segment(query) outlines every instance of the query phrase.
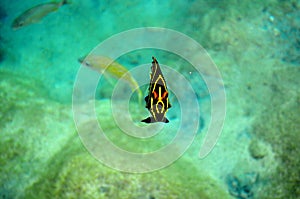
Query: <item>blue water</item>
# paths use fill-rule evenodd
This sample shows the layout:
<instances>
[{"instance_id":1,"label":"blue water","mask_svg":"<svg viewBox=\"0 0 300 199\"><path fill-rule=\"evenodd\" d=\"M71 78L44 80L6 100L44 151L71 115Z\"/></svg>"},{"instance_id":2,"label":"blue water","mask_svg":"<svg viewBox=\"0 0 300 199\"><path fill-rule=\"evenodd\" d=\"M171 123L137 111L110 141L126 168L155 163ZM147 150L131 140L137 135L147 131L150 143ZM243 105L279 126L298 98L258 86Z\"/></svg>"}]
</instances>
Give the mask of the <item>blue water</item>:
<instances>
[{"instance_id":1,"label":"blue water","mask_svg":"<svg viewBox=\"0 0 300 199\"><path fill-rule=\"evenodd\" d=\"M47 1L13 1L3 0L0 6L0 198L143 198L147 199L172 198L300 198L299 181L299 104L300 28L299 1L219 1L215 0L163 1L123 1L73 0L43 17L38 21L16 30L12 28L13 21L25 11ZM145 107L146 101L139 102L137 92L131 94L130 83L121 80L121 90L113 100L113 89L117 86L118 78L113 77L118 71L103 75L80 64L78 59L87 55L94 56L107 55L127 70L138 83L143 94L143 99L147 95L152 56L156 57L162 69L169 91L169 99L172 106L166 115L170 123L143 124L139 121L152 114ZM145 37L125 36L105 49L98 45L112 40L117 34L145 27ZM118 53L124 49L143 43L150 45L127 52ZM105 145L106 138L124 151L115 151ZM178 35L183 34L204 48L197 48ZM90 90L89 83L101 75L101 79L96 86L96 90ZM105 136L99 137L94 120L99 122ZM213 128L220 128L220 136L210 136ZM137 156L121 155L125 151L136 152ZM85 84L78 89L75 83L79 79ZM80 78L80 70L92 76ZM115 103L118 107L114 116L111 107ZM171 51L154 48L160 44ZM170 145L170 150L163 151L164 147ZM151 156L151 151L162 156ZM183 83L185 79L189 82L190 87ZM202 156L206 150L208 155ZM95 105L95 118L93 111Z\"/></svg>"}]
</instances>

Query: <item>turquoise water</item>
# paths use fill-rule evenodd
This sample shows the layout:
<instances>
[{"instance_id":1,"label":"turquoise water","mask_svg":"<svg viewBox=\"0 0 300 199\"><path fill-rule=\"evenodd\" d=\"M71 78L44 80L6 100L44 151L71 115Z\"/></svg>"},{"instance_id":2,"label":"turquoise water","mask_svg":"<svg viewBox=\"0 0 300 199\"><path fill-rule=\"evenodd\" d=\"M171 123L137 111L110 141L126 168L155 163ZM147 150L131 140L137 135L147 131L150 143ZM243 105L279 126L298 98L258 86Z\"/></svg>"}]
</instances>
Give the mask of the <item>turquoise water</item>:
<instances>
[{"instance_id":1,"label":"turquoise water","mask_svg":"<svg viewBox=\"0 0 300 199\"><path fill-rule=\"evenodd\" d=\"M16 30L12 28L13 21L25 11L47 1L4 1L0 3L0 161L0 198L143 198L147 199L174 198L239 198L300 198L299 179L300 168L299 151L299 104L300 26L299 1L214 1L103 1L93 0L69 2L43 17L38 22L29 24ZM172 106L166 115L170 123L143 124L139 121L151 115L145 107L146 101L139 102L138 90L131 94L132 82L118 81L121 68L125 69L139 85L143 98L148 94L149 75L151 68L152 56L156 56L169 90L169 99ZM89 90L93 80L98 80L103 59L96 63L94 71L80 64L78 59L87 55L97 57L103 54L119 65L108 74L101 75L101 80L95 84L96 90ZM124 31L131 34L121 37L111 45L103 47L97 45L110 41ZM218 136L208 138L213 127L222 127ZM124 150L114 151L105 139ZM206 141L216 144L211 151ZM192 46L191 39L204 48ZM99 138L98 122L104 136ZM119 89L114 98L113 90L119 85ZM83 82L83 87L76 87L76 82ZM144 30L140 38L135 31ZM121 50L134 47L129 53ZM205 156L201 156L206 148L209 153ZM182 33L191 40L183 40ZM170 51L159 49L159 44ZM223 122L223 109L227 116ZM217 106L225 101L227 105ZM173 146L164 150L164 146Z\"/></svg>"}]
</instances>

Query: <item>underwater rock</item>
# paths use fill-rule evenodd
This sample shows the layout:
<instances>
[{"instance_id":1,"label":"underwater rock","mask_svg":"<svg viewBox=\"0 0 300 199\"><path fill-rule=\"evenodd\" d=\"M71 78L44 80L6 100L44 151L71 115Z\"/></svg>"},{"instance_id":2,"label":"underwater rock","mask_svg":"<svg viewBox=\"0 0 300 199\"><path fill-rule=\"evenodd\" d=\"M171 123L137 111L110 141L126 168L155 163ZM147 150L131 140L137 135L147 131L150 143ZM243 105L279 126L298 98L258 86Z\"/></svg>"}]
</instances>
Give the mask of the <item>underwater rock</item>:
<instances>
[{"instance_id":1,"label":"underwater rock","mask_svg":"<svg viewBox=\"0 0 300 199\"><path fill-rule=\"evenodd\" d=\"M48 94L51 99L58 102L63 103L70 103L72 100L73 89L71 84L70 86L70 83L55 83L57 84L53 84L53 88L51 89L50 90Z\"/></svg>"},{"instance_id":2,"label":"underwater rock","mask_svg":"<svg viewBox=\"0 0 300 199\"><path fill-rule=\"evenodd\" d=\"M53 157L55 160L40 179L29 188L26 193L26 198L45 198L49 192L51 196L57 198L90 198L92 195L92 198L143 198L141 199L158 198L166 199L173 198L201 198L206 199L225 198L230 198L228 194L212 179L208 176L203 175L192 168L191 162L182 159L169 167L155 172L140 174L133 174L117 171L109 168L103 165L96 160L81 147L77 137L65 145L65 150ZM181 168L190 165L189 173Z\"/></svg>"},{"instance_id":3,"label":"underwater rock","mask_svg":"<svg viewBox=\"0 0 300 199\"><path fill-rule=\"evenodd\" d=\"M7 198L110 198L158 198L162 199L177 198L198 198L209 199L222 198L227 199L231 198L220 182L216 180L195 166L193 161L187 157L183 157L165 169L145 174L131 174L114 170L103 165L88 153L81 142L74 126L72 115L70 114L71 104L61 104L51 101L47 95L45 90L38 81L22 77L9 73L1 72L0 77L0 101L2 110L5 110L5 116L1 120L1 127L0 142L1 156L0 161L1 165L0 176L1 185L0 190L1 196ZM119 132L112 120L106 113L107 107L111 102L107 99L97 103L97 114L102 115L103 129L109 129L111 140L120 140ZM5 118L11 113L9 120Z\"/></svg>"},{"instance_id":4,"label":"underwater rock","mask_svg":"<svg viewBox=\"0 0 300 199\"><path fill-rule=\"evenodd\" d=\"M252 173L245 173L239 176L237 176L230 174L227 177L226 182L228 186L229 193L233 196L239 199L245 199L252 198L254 194L253 191L253 187L258 180L258 174L254 172L250 172Z\"/></svg>"},{"instance_id":5,"label":"underwater rock","mask_svg":"<svg viewBox=\"0 0 300 199\"><path fill-rule=\"evenodd\" d=\"M15 197L12 192L11 192L8 190L4 188L0 187L0 198L3 199L14 199Z\"/></svg>"},{"instance_id":6,"label":"underwater rock","mask_svg":"<svg viewBox=\"0 0 300 199\"><path fill-rule=\"evenodd\" d=\"M261 187L258 198L277 198L281 199L292 198L299 198L300 194L299 180L300 168L300 161L299 157L300 151L299 145L300 141L299 131L300 127L299 106L299 100L300 92L299 88L300 82L299 76L300 74L300 70L296 68L285 68L273 74L275 78L271 80L277 87L276 92L274 91L264 111L257 119L254 123L254 128L252 133L258 138L270 144L275 155L277 164L278 164L274 171L270 173L268 178L266 178L268 185Z\"/></svg>"},{"instance_id":7,"label":"underwater rock","mask_svg":"<svg viewBox=\"0 0 300 199\"><path fill-rule=\"evenodd\" d=\"M263 158L268 154L268 150L267 149L266 144L261 141L260 141L257 139L253 139L250 144L248 148L249 151L251 156L255 159L259 159Z\"/></svg>"},{"instance_id":8,"label":"underwater rock","mask_svg":"<svg viewBox=\"0 0 300 199\"><path fill-rule=\"evenodd\" d=\"M282 61L297 66L300 64L300 39L299 41L300 35L300 15L299 11L300 5L295 2L292 3L287 1L288 2L281 2L280 4L276 5L282 9L271 9L266 12L269 16L269 20L266 24L267 29L274 34L276 42L281 47L277 51L276 55L280 56Z\"/></svg>"},{"instance_id":9,"label":"underwater rock","mask_svg":"<svg viewBox=\"0 0 300 199\"><path fill-rule=\"evenodd\" d=\"M1 109L0 114L0 127L4 126L7 123L11 121L14 115L18 110L23 108L29 101L23 100L26 99L35 100L39 101L39 95L46 96L46 92L44 88L43 88L41 83L35 80L31 79L26 79L26 77L15 74L10 72L6 72L2 71L0 74L0 105Z\"/></svg>"},{"instance_id":10,"label":"underwater rock","mask_svg":"<svg viewBox=\"0 0 300 199\"><path fill-rule=\"evenodd\" d=\"M0 117L0 125L1 129L0 140L0 148L1 154L0 161L1 165L0 176L1 187L5 187L6 193L13 193L15 198L24 198L23 193L29 185L37 180L47 166L49 158L60 150L61 145L69 136L75 132L74 126L70 116L69 109L59 104L55 103L47 98L46 90L39 81L25 76L21 76L14 73L1 71L0 76L0 104L1 108Z\"/></svg>"}]
</instances>

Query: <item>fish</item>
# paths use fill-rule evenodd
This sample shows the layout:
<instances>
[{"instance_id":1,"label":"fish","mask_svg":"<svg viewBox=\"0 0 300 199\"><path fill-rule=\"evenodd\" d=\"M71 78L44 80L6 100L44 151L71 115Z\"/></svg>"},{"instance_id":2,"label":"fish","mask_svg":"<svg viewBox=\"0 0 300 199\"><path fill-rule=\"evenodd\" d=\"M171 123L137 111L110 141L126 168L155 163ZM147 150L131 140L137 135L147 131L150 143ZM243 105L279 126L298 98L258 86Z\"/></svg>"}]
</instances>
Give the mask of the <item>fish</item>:
<instances>
[{"instance_id":1,"label":"fish","mask_svg":"<svg viewBox=\"0 0 300 199\"><path fill-rule=\"evenodd\" d=\"M150 76L150 82L148 90L148 95L144 98L146 103L145 109L146 107L152 116L142 120L141 121L141 122L150 123L160 122L169 123L169 121L166 117L166 114L169 108L171 108L171 105L169 101L168 95L168 91L165 79L163 75L160 67L155 57L152 57L152 64Z\"/></svg>"},{"instance_id":2,"label":"fish","mask_svg":"<svg viewBox=\"0 0 300 199\"><path fill-rule=\"evenodd\" d=\"M108 57L104 56L93 55L89 55L78 59L79 62L85 66L90 68L94 70L108 78L108 75L111 76L116 79L120 79L121 77L130 85L132 92L136 91L138 95L138 99L140 104L142 103L143 94L142 93L137 82L132 76L126 68L117 62Z\"/></svg>"},{"instance_id":3,"label":"fish","mask_svg":"<svg viewBox=\"0 0 300 199\"><path fill-rule=\"evenodd\" d=\"M50 13L56 11L63 5L67 4L67 0L63 0L60 2L50 2L37 5L29 9L24 12L13 21L12 26L13 29L16 30L28 25L39 22L41 19Z\"/></svg>"}]
</instances>

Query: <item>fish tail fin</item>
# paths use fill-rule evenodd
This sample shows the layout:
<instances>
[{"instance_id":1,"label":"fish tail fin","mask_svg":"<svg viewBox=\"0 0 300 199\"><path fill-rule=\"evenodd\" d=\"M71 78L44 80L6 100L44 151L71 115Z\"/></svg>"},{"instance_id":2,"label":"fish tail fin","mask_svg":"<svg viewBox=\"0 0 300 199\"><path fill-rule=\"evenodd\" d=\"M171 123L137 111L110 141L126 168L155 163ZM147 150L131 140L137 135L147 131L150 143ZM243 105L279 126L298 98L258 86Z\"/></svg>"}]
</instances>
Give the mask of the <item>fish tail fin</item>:
<instances>
[{"instance_id":1,"label":"fish tail fin","mask_svg":"<svg viewBox=\"0 0 300 199\"><path fill-rule=\"evenodd\" d=\"M148 117L148 118L141 120L141 122L148 123L152 123L156 122L153 117ZM159 122L169 123L169 120L166 118L165 118L161 121Z\"/></svg>"},{"instance_id":2,"label":"fish tail fin","mask_svg":"<svg viewBox=\"0 0 300 199\"><path fill-rule=\"evenodd\" d=\"M153 118L149 117L148 118L141 120L141 122L148 123L152 123L152 119Z\"/></svg>"}]
</instances>

